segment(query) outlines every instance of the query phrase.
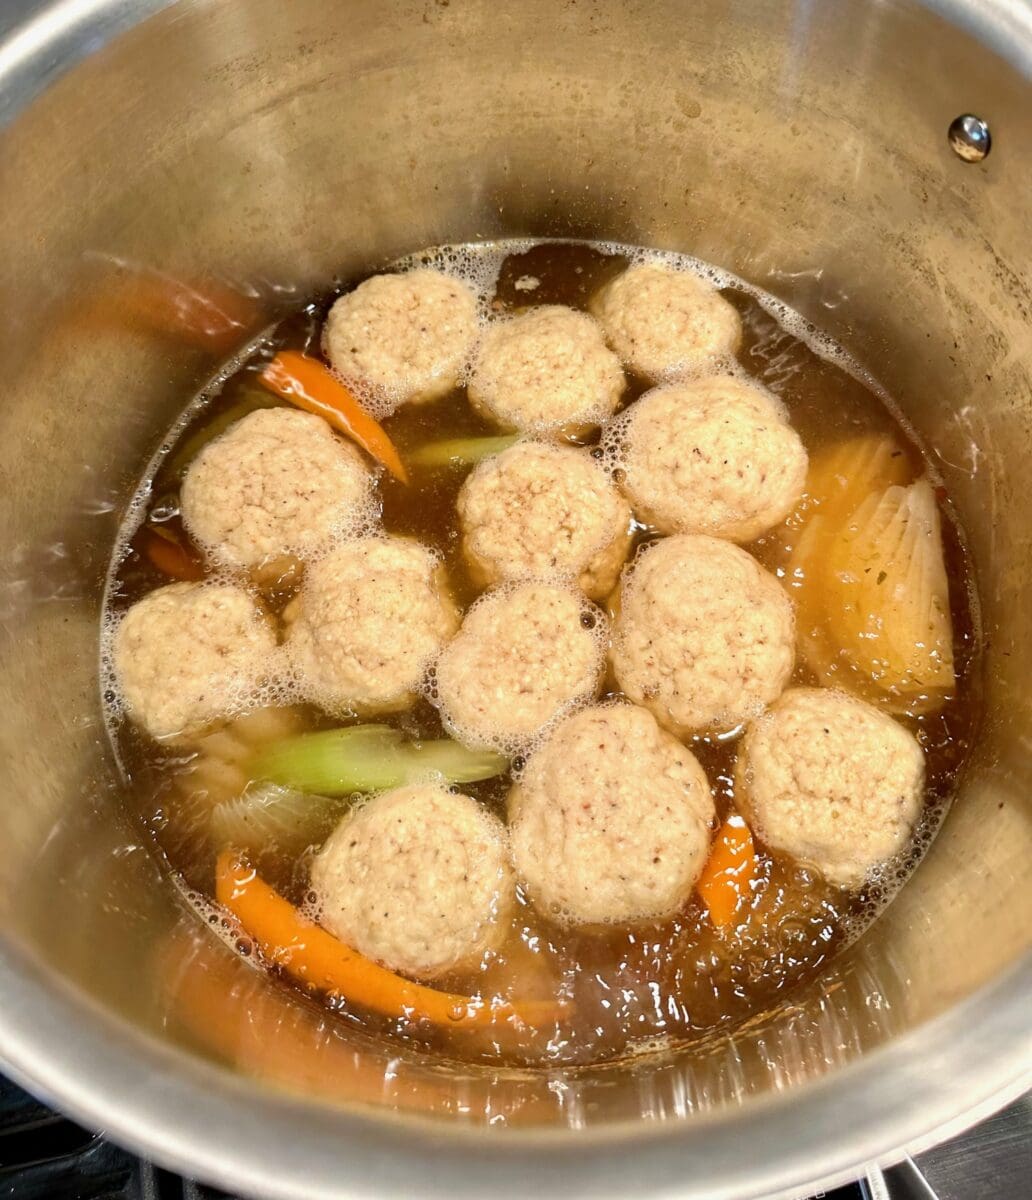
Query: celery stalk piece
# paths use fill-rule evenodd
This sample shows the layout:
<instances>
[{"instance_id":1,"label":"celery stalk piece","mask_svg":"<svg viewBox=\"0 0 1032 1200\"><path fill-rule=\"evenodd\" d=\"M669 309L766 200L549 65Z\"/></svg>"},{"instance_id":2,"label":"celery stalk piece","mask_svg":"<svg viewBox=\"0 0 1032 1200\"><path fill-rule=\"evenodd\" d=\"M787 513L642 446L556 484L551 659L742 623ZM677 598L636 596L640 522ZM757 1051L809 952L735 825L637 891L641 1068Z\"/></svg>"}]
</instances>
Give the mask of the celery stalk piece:
<instances>
[{"instance_id":1,"label":"celery stalk piece","mask_svg":"<svg viewBox=\"0 0 1032 1200\"><path fill-rule=\"evenodd\" d=\"M398 731L382 725L366 725L298 735L273 742L262 749L252 761L250 772L253 778L265 780L306 792L329 795L342 795L354 791L372 791L388 786L396 771L392 765L403 739Z\"/></svg>"},{"instance_id":2,"label":"celery stalk piece","mask_svg":"<svg viewBox=\"0 0 1032 1200\"><path fill-rule=\"evenodd\" d=\"M406 456L412 465L428 467L443 467L475 464L514 445L520 436L514 435L465 438L446 440L426 444Z\"/></svg>"},{"instance_id":3,"label":"celery stalk piece","mask_svg":"<svg viewBox=\"0 0 1032 1200\"><path fill-rule=\"evenodd\" d=\"M441 739L422 742L414 742L406 749L412 760L407 778L411 780L418 777L439 775L451 783L475 782L501 774L508 769L508 758L494 751L469 749L450 739Z\"/></svg>"},{"instance_id":4,"label":"celery stalk piece","mask_svg":"<svg viewBox=\"0 0 1032 1200\"><path fill-rule=\"evenodd\" d=\"M470 750L448 739L407 743L399 732L385 726L358 726L285 738L266 747L251 762L251 776L305 792L337 797L356 792L373 792L396 787L412 781L440 777L449 782L471 782L501 774L508 766L506 757L492 752Z\"/></svg>"}]
</instances>

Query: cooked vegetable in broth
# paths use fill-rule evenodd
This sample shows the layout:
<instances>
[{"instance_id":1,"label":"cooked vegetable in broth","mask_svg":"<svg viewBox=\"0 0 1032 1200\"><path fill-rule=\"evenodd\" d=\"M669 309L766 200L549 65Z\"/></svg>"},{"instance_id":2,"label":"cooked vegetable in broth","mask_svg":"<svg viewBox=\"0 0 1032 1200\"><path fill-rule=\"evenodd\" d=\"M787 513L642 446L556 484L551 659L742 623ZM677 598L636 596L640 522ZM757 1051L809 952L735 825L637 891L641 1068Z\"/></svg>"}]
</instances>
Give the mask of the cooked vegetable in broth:
<instances>
[{"instance_id":1,"label":"cooked vegetable in broth","mask_svg":"<svg viewBox=\"0 0 1032 1200\"><path fill-rule=\"evenodd\" d=\"M103 671L112 737L134 807L185 892L223 906L241 952L356 1027L454 1058L533 1065L593 1063L701 1037L767 1012L873 921L925 852L954 790L978 722L976 605L962 539L940 480L892 404L826 339L774 299L693 260L615 245L495 243L428 251L311 304L270 331L190 407L138 488L109 577Z\"/></svg>"}]
</instances>

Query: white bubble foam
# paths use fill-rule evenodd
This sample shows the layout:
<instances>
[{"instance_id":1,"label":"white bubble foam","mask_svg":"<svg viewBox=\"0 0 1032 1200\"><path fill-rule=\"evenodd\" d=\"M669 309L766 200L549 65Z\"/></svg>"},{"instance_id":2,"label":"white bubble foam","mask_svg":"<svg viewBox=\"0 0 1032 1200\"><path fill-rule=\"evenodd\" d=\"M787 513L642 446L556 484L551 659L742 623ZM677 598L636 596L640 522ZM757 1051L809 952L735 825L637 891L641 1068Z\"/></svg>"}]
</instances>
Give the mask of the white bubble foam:
<instances>
[{"instance_id":1,"label":"white bubble foam","mask_svg":"<svg viewBox=\"0 0 1032 1200\"><path fill-rule=\"evenodd\" d=\"M114 730L125 713L112 654L112 641L120 618L114 593L118 572L130 540L147 516L152 497L150 480L183 431L231 374L235 373L268 338L264 333L232 361L226 364L187 408L163 440L144 473L143 482L127 508L105 589L101 639L100 684L104 700L104 712L114 747L118 745ZM821 358L836 365L878 395L895 420L913 436L913 431L876 381L830 339L789 306L732 274L688 255L650 250L613 242L597 242L591 247L600 253L625 256L631 263L660 263L690 273L719 289L731 288L750 296L783 330ZM478 317L482 328L497 317L490 304L504 260L540 245L543 239L515 239L491 244L463 244L436 246L398 260L388 269L405 271L429 266L467 283L477 297ZM925 811L911 845L901 857L873 873L869 889L870 898L860 915L847 921L848 928L858 934L898 889L900 875L906 877L926 850L942 818L946 804L934 804ZM296 703L299 682L282 666L274 682L260 690L241 711L267 704ZM320 558L342 541L367 535L379 529L377 513L337 532L317 553ZM602 465L611 472L621 468L617 447L622 426L619 415L606 426L602 449ZM505 750L525 760L556 723L569 713L568 707L532 739L512 741ZM396 399L361 394L359 398L380 418L396 407ZM439 706L434 672L428 674L424 693ZM211 575L212 582L241 582L240 574L218 571ZM746 378L739 362L722 363L720 369ZM786 380L794 367L787 363ZM933 468L932 477L941 482Z\"/></svg>"},{"instance_id":2,"label":"white bubble foam","mask_svg":"<svg viewBox=\"0 0 1032 1200\"><path fill-rule=\"evenodd\" d=\"M249 959L257 970L263 966L261 952L252 938L242 931L236 919L212 898L190 887L178 872L172 871L170 875L173 883L190 908L194 910L203 923L228 947L238 956Z\"/></svg>"},{"instance_id":3,"label":"white bubble foam","mask_svg":"<svg viewBox=\"0 0 1032 1200\"><path fill-rule=\"evenodd\" d=\"M847 946L856 940L884 911L911 877L930 847L948 811L949 802L936 798L923 808L909 842L898 854L878 865L869 872L862 889L862 904L842 916L843 945Z\"/></svg>"},{"instance_id":4,"label":"white bubble foam","mask_svg":"<svg viewBox=\"0 0 1032 1200\"><path fill-rule=\"evenodd\" d=\"M328 363L331 373L355 398L366 412L376 420L382 422L394 413L401 406L406 396L399 390L375 386L359 379L344 374Z\"/></svg>"}]
</instances>

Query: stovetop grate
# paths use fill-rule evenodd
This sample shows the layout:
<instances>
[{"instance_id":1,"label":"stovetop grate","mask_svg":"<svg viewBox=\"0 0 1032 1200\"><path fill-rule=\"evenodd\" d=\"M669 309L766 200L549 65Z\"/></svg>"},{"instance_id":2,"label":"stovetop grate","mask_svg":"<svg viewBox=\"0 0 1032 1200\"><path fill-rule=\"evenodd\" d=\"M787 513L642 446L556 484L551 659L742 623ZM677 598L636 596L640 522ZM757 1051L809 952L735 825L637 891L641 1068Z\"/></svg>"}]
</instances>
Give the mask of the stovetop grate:
<instances>
[{"instance_id":1,"label":"stovetop grate","mask_svg":"<svg viewBox=\"0 0 1032 1200\"><path fill-rule=\"evenodd\" d=\"M0 1075L0 1200L235 1200L225 1192L189 1181L140 1159L57 1114ZM1026 1200L1032 1175L1032 1098L1032 1092L961 1136L886 1171L883 1179L872 1185L877 1195L903 1200ZM876 1200L866 1185L858 1183L823 1194L823 1200Z\"/></svg>"},{"instance_id":2,"label":"stovetop grate","mask_svg":"<svg viewBox=\"0 0 1032 1200\"><path fill-rule=\"evenodd\" d=\"M0 1200L233 1200L224 1192L188 1181L144 1161L45 1107L15 1085L0 1076Z\"/></svg>"}]
</instances>

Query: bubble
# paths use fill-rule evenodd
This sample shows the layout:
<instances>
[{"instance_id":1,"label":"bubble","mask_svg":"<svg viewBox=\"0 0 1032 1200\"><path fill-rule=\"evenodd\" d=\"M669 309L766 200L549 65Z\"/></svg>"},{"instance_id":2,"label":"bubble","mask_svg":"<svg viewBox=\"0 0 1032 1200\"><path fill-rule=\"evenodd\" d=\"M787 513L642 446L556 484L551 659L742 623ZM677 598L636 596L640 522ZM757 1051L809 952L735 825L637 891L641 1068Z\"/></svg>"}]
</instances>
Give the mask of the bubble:
<instances>
[{"instance_id":1,"label":"bubble","mask_svg":"<svg viewBox=\"0 0 1032 1200\"><path fill-rule=\"evenodd\" d=\"M219 392L226 379L255 358L256 351L273 349L264 333L219 370L171 428L148 465L122 523L105 589L100 641L99 692L113 747L118 745L115 731L125 712L111 650L113 638L121 618L115 586L132 537L146 519L153 496L150 482L164 458L174 449L183 430ZM784 332L800 341L819 357L835 364L880 396L894 419L912 435L912 430L875 380L801 315L782 302L728 272L688 256L613 243L596 243L593 248L603 253L623 255L632 263L661 262L677 270L687 271L721 289L732 289L750 295ZM446 245L419 252L393 263L391 269L408 270L424 266L440 270L468 284L476 296L480 329L500 319L490 308L503 260L542 243L540 239L516 239L487 245ZM851 941L884 909L926 852L949 805L942 800L926 808L907 851L872 875L862 905L844 921ZM267 705L294 704L301 693L296 675L280 650L270 659L269 680L253 697L238 697L240 713ZM606 423L601 444L588 451L604 470L620 472L620 433L626 424L625 413ZM379 528L379 510L372 504L370 511L343 524L314 557L321 557L341 542L375 533ZM533 738L502 747L514 755L513 775L521 776L530 757L568 708ZM359 398L381 417L396 406L396 398L363 395ZM771 389L776 395L791 377L791 362L783 373L771 377ZM431 703L440 703L435 677L429 673L424 690ZM211 575L212 582L241 582L241 575L219 570ZM744 372L736 361L721 364L719 368L741 376ZM194 906L212 905L194 892ZM220 922L220 914L213 910L209 919ZM469 381L468 366L460 382Z\"/></svg>"},{"instance_id":2,"label":"bubble","mask_svg":"<svg viewBox=\"0 0 1032 1200\"><path fill-rule=\"evenodd\" d=\"M862 902L857 908L840 913L842 949L855 942L881 915L910 878L929 848L945 816L948 805L940 800L925 806L910 841L898 854L878 865L869 872L860 894Z\"/></svg>"},{"instance_id":3,"label":"bubble","mask_svg":"<svg viewBox=\"0 0 1032 1200\"><path fill-rule=\"evenodd\" d=\"M149 511L149 519L159 523L169 521L180 514L178 499L166 496L153 504Z\"/></svg>"},{"instance_id":4,"label":"bubble","mask_svg":"<svg viewBox=\"0 0 1032 1200\"><path fill-rule=\"evenodd\" d=\"M321 898L315 891L310 890L305 895L299 907L299 912L308 920L315 924L320 924L323 913L323 906Z\"/></svg>"},{"instance_id":5,"label":"bubble","mask_svg":"<svg viewBox=\"0 0 1032 1200\"><path fill-rule=\"evenodd\" d=\"M197 915L206 928L216 935L231 950L250 961L257 967L259 956L251 938L240 935L238 925L215 900L190 887L178 872L171 872L171 881L187 904ZM248 949L242 949L241 945L246 945Z\"/></svg>"}]
</instances>

